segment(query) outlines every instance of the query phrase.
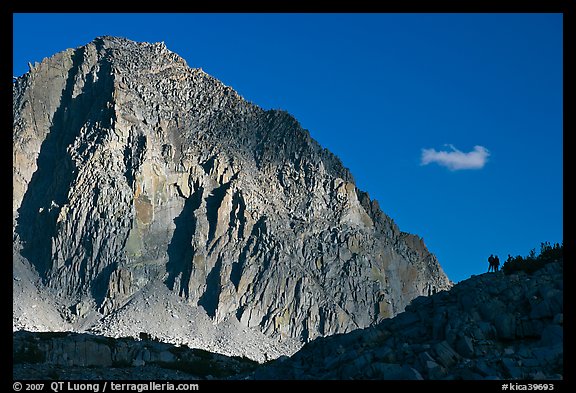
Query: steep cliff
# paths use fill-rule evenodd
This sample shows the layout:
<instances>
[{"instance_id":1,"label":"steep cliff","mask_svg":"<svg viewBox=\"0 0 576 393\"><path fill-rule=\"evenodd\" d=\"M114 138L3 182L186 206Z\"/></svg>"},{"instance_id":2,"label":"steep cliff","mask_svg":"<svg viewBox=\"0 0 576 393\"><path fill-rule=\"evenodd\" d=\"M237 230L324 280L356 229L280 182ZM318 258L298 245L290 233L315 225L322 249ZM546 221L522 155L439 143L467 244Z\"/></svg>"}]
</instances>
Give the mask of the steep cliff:
<instances>
[{"instance_id":1,"label":"steep cliff","mask_svg":"<svg viewBox=\"0 0 576 393\"><path fill-rule=\"evenodd\" d=\"M413 298L451 287L438 262L417 236L402 232L368 195L356 187L351 174L334 155L320 146L286 111L264 110L242 98L232 89L199 69L190 68L183 59L160 44L138 43L121 38L100 37L85 46L61 52L36 64L13 84L13 214L14 264L32 266L39 277L39 290L63 304L61 314L83 328L104 324L146 289L159 283L194 307L200 307L215 324L233 319L241 326L254 329L274 339L295 339L302 343L317 337L367 327L402 311ZM15 318L15 328L29 328L32 321ZM16 306L23 298L15 290L14 302Z\"/></svg>"}]
</instances>

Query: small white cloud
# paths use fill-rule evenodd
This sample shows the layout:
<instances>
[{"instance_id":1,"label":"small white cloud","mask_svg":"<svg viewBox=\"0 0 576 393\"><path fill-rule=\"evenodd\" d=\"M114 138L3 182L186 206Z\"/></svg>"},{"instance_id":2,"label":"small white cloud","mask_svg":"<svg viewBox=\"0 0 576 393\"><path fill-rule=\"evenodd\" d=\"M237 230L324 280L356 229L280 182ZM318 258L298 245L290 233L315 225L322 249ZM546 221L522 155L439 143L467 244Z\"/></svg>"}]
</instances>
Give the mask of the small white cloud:
<instances>
[{"instance_id":1,"label":"small white cloud","mask_svg":"<svg viewBox=\"0 0 576 393\"><path fill-rule=\"evenodd\" d=\"M452 145L445 145L450 148L450 151L437 151L434 149L422 149L421 161L421 165L427 165L431 163L436 163L453 171L471 169L482 169L486 163L490 153L485 147L476 145L472 151L465 153L457 149Z\"/></svg>"}]
</instances>

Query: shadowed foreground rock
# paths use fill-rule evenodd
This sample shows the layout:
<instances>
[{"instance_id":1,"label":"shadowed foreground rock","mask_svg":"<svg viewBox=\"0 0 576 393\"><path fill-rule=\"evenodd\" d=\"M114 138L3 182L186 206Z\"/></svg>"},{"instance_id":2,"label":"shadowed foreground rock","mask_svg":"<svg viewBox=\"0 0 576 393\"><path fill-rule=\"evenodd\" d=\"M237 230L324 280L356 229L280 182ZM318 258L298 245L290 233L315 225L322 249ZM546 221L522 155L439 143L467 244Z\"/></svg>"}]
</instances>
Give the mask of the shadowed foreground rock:
<instances>
[{"instance_id":1,"label":"shadowed foreground rock","mask_svg":"<svg viewBox=\"0 0 576 393\"><path fill-rule=\"evenodd\" d=\"M14 364L13 379L138 379L142 380L151 379L169 380L180 379L220 379L252 370L259 364L246 358L229 357L183 346L176 346L151 340L148 336L139 341L132 338L118 339L87 334L62 332L52 333L37 333L20 331L14 333L13 360Z\"/></svg>"},{"instance_id":2,"label":"shadowed foreground rock","mask_svg":"<svg viewBox=\"0 0 576 393\"><path fill-rule=\"evenodd\" d=\"M282 357L257 369L251 378L260 379L461 379L469 380L492 379L563 379L563 261L550 263L530 276L523 272L506 276L502 272L485 274L460 282L451 289L431 296L415 298L404 312L375 326L345 334L318 339L306 345L290 358Z\"/></svg>"}]
</instances>

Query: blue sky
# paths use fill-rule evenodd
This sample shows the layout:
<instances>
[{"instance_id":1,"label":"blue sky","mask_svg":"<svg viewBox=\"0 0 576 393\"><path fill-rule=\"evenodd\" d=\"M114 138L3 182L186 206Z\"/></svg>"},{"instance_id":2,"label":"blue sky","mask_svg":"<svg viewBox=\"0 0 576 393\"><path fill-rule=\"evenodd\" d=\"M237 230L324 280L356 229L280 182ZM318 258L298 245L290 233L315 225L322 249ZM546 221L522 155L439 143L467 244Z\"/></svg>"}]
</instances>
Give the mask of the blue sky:
<instances>
[{"instance_id":1,"label":"blue sky","mask_svg":"<svg viewBox=\"0 0 576 393\"><path fill-rule=\"evenodd\" d=\"M451 280L456 282L488 270L487 256L495 252L503 262L507 255L524 255L544 241L559 242L563 241L562 14L13 14L13 72L16 77L28 71L27 62L39 61L57 52L85 44L102 35L117 35L138 41L165 42L168 48L182 56L191 67L200 67L264 109L284 109L293 115L322 145L338 155L354 175L358 187L378 200L383 211L394 219L402 230L420 235L438 259Z\"/></svg>"}]
</instances>

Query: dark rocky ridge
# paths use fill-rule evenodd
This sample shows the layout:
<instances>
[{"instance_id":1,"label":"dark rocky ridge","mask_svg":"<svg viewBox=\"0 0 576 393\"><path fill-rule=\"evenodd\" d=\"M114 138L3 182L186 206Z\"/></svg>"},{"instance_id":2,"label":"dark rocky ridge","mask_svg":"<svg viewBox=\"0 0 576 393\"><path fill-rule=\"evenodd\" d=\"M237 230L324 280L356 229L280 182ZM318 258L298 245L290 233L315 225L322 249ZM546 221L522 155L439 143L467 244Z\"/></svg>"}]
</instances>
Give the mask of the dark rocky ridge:
<instances>
[{"instance_id":1,"label":"dark rocky ridge","mask_svg":"<svg viewBox=\"0 0 576 393\"><path fill-rule=\"evenodd\" d=\"M301 350L290 358L280 358L257 369L251 378L260 379L423 379L474 380L493 379L534 380L563 379L564 372L563 349L563 260L548 264L531 275L521 272L506 276L502 272L488 273L460 282L449 290L427 297L417 297L402 313L375 326L318 339L305 345Z\"/></svg>"},{"instance_id":2,"label":"dark rocky ridge","mask_svg":"<svg viewBox=\"0 0 576 393\"><path fill-rule=\"evenodd\" d=\"M316 337L366 327L397 314L414 298L451 287L438 262L417 236L401 232L393 221L381 211L376 201L355 187L352 176L337 157L320 147L288 112L261 109L201 70L189 68L184 60L161 44L136 43L122 38L100 37L83 47L69 49L43 61L14 82L13 175L14 258L15 274L27 279L14 286L14 330L92 330L111 335L138 334L137 329L171 340L170 332L163 326L147 326L145 315L167 311L153 308L144 293L160 283L188 302L191 309L199 307L216 324L232 321L277 340L308 341ZM37 287L38 312L29 314L30 285ZM137 327L123 323L120 315L137 312ZM194 336L185 326L179 335Z\"/></svg>"}]
</instances>

